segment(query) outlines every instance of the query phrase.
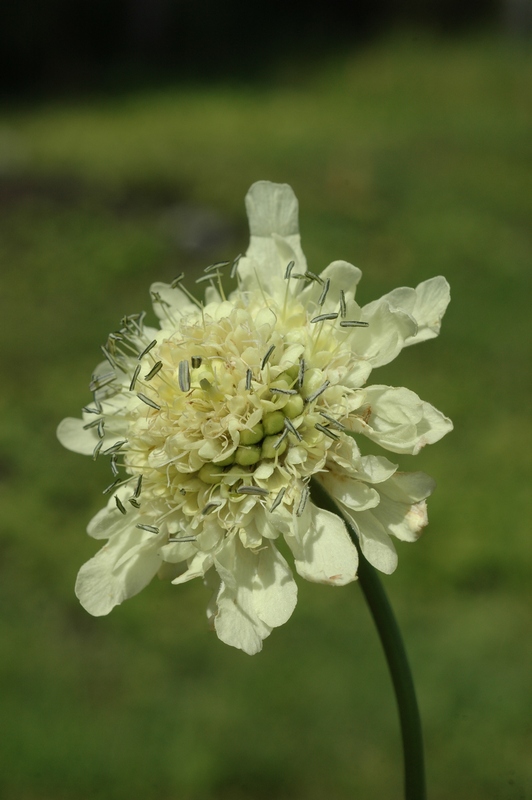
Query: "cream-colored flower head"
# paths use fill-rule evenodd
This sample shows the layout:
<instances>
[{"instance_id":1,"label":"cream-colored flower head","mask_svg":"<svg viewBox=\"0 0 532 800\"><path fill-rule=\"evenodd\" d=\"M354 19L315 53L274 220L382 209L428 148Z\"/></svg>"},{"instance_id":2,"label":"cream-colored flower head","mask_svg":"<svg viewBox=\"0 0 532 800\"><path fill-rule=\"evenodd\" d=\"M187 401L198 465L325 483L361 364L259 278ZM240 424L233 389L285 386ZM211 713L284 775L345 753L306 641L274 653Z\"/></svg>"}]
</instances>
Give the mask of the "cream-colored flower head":
<instances>
[{"instance_id":1,"label":"cream-colored flower head","mask_svg":"<svg viewBox=\"0 0 532 800\"><path fill-rule=\"evenodd\" d=\"M93 402L83 410L83 419L64 419L57 432L62 445L78 453L109 459L114 481L108 488L109 502L89 523L88 534L108 542L79 572L75 592L90 614L103 615L148 584L156 574L178 584L201 576L214 592L208 614L220 639L253 655L273 628L287 621L296 605L297 588L289 566L277 545L282 538L292 553L297 573L311 581L341 586L357 578L357 551L341 518L311 502L311 484L316 480L330 493L356 531L365 557L378 569L391 574L398 562L391 536L406 541L416 540L427 521L425 502L434 485L424 473L401 473L386 457L361 455L358 444L364 435L394 453L416 453L426 444L436 442L453 427L447 418L408 389L365 384L373 368L389 363L405 346L437 336L449 298L448 283L440 276L413 288L401 288L362 308L354 301L361 270L344 261L334 261L318 276L308 270L300 244L297 200L290 186L258 181L245 198L252 237L247 253L234 267L240 287L226 299L217 275L227 264L208 268L205 304L195 299L179 278L171 285L154 283L151 293L160 328L147 327L141 314L124 318L120 330L110 335L104 350L108 360L96 368L92 381Z\"/></svg>"}]
</instances>

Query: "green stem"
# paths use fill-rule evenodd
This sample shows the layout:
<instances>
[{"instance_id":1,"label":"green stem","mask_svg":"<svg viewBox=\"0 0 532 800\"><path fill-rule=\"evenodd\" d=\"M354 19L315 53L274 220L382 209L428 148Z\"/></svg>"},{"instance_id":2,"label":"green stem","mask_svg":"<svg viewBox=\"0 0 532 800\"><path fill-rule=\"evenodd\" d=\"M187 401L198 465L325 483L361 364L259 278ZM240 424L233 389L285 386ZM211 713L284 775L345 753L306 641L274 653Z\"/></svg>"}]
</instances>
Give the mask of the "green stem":
<instances>
[{"instance_id":1,"label":"green stem","mask_svg":"<svg viewBox=\"0 0 532 800\"><path fill-rule=\"evenodd\" d=\"M360 585L378 631L385 654L393 683L399 715L402 737L403 751L405 800L426 800L423 739L421 723L413 680L399 627L386 594L375 569L370 565L361 552L356 533L348 521L344 519L359 554L358 576ZM342 512L325 490L314 481L312 488L312 494L318 505L340 516Z\"/></svg>"}]
</instances>

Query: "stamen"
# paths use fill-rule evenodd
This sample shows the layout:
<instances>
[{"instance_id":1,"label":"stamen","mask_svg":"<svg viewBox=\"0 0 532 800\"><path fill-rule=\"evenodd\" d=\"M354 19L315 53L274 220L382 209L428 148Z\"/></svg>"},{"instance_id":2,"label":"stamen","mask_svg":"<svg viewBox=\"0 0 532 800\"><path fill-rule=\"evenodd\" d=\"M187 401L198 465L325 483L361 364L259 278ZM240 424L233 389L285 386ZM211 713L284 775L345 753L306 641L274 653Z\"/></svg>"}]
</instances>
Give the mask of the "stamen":
<instances>
[{"instance_id":1,"label":"stamen","mask_svg":"<svg viewBox=\"0 0 532 800\"><path fill-rule=\"evenodd\" d=\"M337 420L333 417L326 413L322 411L318 412L331 424L343 431L347 430L347 427L342 423Z\"/></svg>"},{"instance_id":2,"label":"stamen","mask_svg":"<svg viewBox=\"0 0 532 800\"><path fill-rule=\"evenodd\" d=\"M105 433L104 429L105 427L105 422L103 418L98 421L97 432L99 438L103 440Z\"/></svg>"},{"instance_id":3,"label":"stamen","mask_svg":"<svg viewBox=\"0 0 532 800\"><path fill-rule=\"evenodd\" d=\"M158 304L164 307L169 308L171 304L162 298L159 292L155 291L151 291L150 294L153 302Z\"/></svg>"},{"instance_id":4,"label":"stamen","mask_svg":"<svg viewBox=\"0 0 532 800\"><path fill-rule=\"evenodd\" d=\"M89 386L89 391L94 392L108 385L113 382L116 378L116 373L113 371L100 376L94 377Z\"/></svg>"},{"instance_id":5,"label":"stamen","mask_svg":"<svg viewBox=\"0 0 532 800\"><path fill-rule=\"evenodd\" d=\"M136 499L132 498L128 498L128 501L134 508L139 509L140 509L140 504Z\"/></svg>"},{"instance_id":6,"label":"stamen","mask_svg":"<svg viewBox=\"0 0 532 800\"><path fill-rule=\"evenodd\" d=\"M183 271L179 276L178 276L171 282L170 287L171 289L177 288L181 281L184 280L185 275Z\"/></svg>"},{"instance_id":7,"label":"stamen","mask_svg":"<svg viewBox=\"0 0 532 800\"><path fill-rule=\"evenodd\" d=\"M307 398L305 398L305 402L310 403L317 399L328 387L330 385L330 381L328 379L327 381L311 395Z\"/></svg>"},{"instance_id":8,"label":"stamen","mask_svg":"<svg viewBox=\"0 0 532 800\"><path fill-rule=\"evenodd\" d=\"M143 358L143 357L155 347L157 343L157 340L154 340L148 344L146 348L139 354L138 359L140 362Z\"/></svg>"},{"instance_id":9,"label":"stamen","mask_svg":"<svg viewBox=\"0 0 532 800\"><path fill-rule=\"evenodd\" d=\"M83 430L86 430L95 427L100 424L101 418L100 418L90 422L83 426Z\"/></svg>"},{"instance_id":10,"label":"stamen","mask_svg":"<svg viewBox=\"0 0 532 800\"><path fill-rule=\"evenodd\" d=\"M275 345L271 345L267 352L263 358L261 364L261 369L264 369L270 357L275 349Z\"/></svg>"},{"instance_id":11,"label":"stamen","mask_svg":"<svg viewBox=\"0 0 532 800\"><path fill-rule=\"evenodd\" d=\"M135 526L138 528L154 534L158 534L159 533L159 529L158 527L140 523Z\"/></svg>"},{"instance_id":12,"label":"stamen","mask_svg":"<svg viewBox=\"0 0 532 800\"><path fill-rule=\"evenodd\" d=\"M275 393L287 395L294 395L298 394L298 391L294 389L285 389L277 387L270 387L270 391L271 393Z\"/></svg>"},{"instance_id":13,"label":"stamen","mask_svg":"<svg viewBox=\"0 0 532 800\"><path fill-rule=\"evenodd\" d=\"M305 486L302 491L300 500L298 506L296 510L296 516L300 517L302 515L309 497L310 493L309 487Z\"/></svg>"},{"instance_id":14,"label":"stamen","mask_svg":"<svg viewBox=\"0 0 532 800\"><path fill-rule=\"evenodd\" d=\"M241 257L242 259L242 254L239 254L234 260L232 266L230 274L230 278L233 279L236 275L238 268Z\"/></svg>"},{"instance_id":15,"label":"stamen","mask_svg":"<svg viewBox=\"0 0 532 800\"><path fill-rule=\"evenodd\" d=\"M137 393L137 397L144 403L150 407L155 409L156 410L160 410L162 406L160 406L148 397L142 393Z\"/></svg>"},{"instance_id":16,"label":"stamen","mask_svg":"<svg viewBox=\"0 0 532 800\"><path fill-rule=\"evenodd\" d=\"M328 278L325 283L324 287L320 296L318 300L318 304L320 307L324 304L330 285L330 279Z\"/></svg>"},{"instance_id":17,"label":"stamen","mask_svg":"<svg viewBox=\"0 0 532 800\"><path fill-rule=\"evenodd\" d=\"M116 461L117 457L116 455L112 455L110 461L111 468L113 475L113 476L117 476L119 473L118 466L117 468Z\"/></svg>"},{"instance_id":18,"label":"stamen","mask_svg":"<svg viewBox=\"0 0 532 800\"><path fill-rule=\"evenodd\" d=\"M118 452L128 441L127 439L118 442L113 445L109 448L102 452L102 455L111 455ZM99 444L103 444L102 440Z\"/></svg>"},{"instance_id":19,"label":"stamen","mask_svg":"<svg viewBox=\"0 0 532 800\"><path fill-rule=\"evenodd\" d=\"M232 262L228 261L221 261L216 263L215 263L208 266L204 269L204 272L207 273L229 265Z\"/></svg>"},{"instance_id":20,"label":"stamen","mask_svg":"<svg viewBox=\"0 0 532 800\"><path fill-rule=\"evenodd\" d=\"M179 362L178 373L178 381L181 391L186 392L190 391L190 379L189 362L186 360L182 360L184 361Z\"/></svg>"},{"instance_id":21,"label":"stamen","mask_svg":"<svg viewBox=\"0 0 532 800\"><path fill-rule=\"evenodd\" d=\"M326 435L331 439L336 441L340 439L340 436L319 423L316 423L314 427L321 432Z\"/></svg>"},{"instance_id":22,"label":"stamen","mask_svg":"<svg viewBox=\"0 0 532 800\"><path fill-rule=\"evenodd\" d=\"M137 498L140 496L142 486L143 476L144 475L140 474L138 479L136 487L134 491L134 497Z\"/></svg>"},{"instance_id":23,"label":"stamen","mask_svg":"<svg viewBox=\"0 0 532 800\"><path fill-rule=\"evenodd\" d=\"M92 408L85 406L87 407L83 407L82 410L83 411L90 414L99 414L101 413L101 409L96 409Z\"/></svg>"},{"instance_id":24,"label":"stamen","mask_svg":"<svg viewBox=\"0 0 532 800\"><path fill-rule=\"evenodd\" d=\"M163 363L162 361L158 361L148 373L144 376L144 380L148 381L155 377L162 368L163 367Z\"/></svg>"},{"instance_id":25,"label":"stamen","mask_svg":"<svg viewBox=\"0 0 532 800\"><path fill-rule=\"evenodd\" d=\"M197 540L197 537L193 536L175 537L177 536L169 536L168 538L168 542L171 543L180 543L193 542Z\"/></svg>"},{"instance_id":26,"label":"stamen","mask_svg":"<svg viewBox=\"0 0 532 800\"><path fill-rule=\"evenodd\" d=\"M298 387L301 388L303 384L304 378L305 366L305 362L303 357L301 357L299 362L298 383Z\"/></svg>"},{"instance_id":27,"label":"stamen","mask_svg":"<svg viewBox=\"0 0 532 800\"><path fill-rule=\"evenodd\" d=\"M286 428L278 439L273 445L274 449L278 449L281 445L284 440L287 436L288 435L288 431Z\"/></svg>"},{"instance_id":28,"label":"stamen","mask_svg":"<svg viewBox=\"0 0 532 800\"><path fill-rule=\"evenodd\" d=\"M272 512L279 506L283 499L284 495L286 491L286 487L283 487L279 492L276 497L272 505L269 510L271 514L271 512Z\"/></svg>"},{"instance_id":29,"label":"stamen","mask_svg":"<svg viewBox=\"0 0 532 800\"><path fill-rule=\"evenodd\" d=\"M297 441L302 441L302 437L298 430L295 427L291 421L288 417L285 417L284 422L285 428L291 433L299 440Z\"/></svg>"},{"instance_id":30,"label":"stamen","mask_svg":"<svg viewBox=\"0 0 532 800\"><path fill-rule=\"evenodd\" d=\"M341 327L367 327L369 326L369 322L350 320L343 320L339 323Z\"/></svg>"},{"instance_id":31,"label":"stamen","mask_svg":"<svg viewBox=\"0 0 532 800\"><path fill-rule=\"evenodd\" d=\"M115 495L115 502L118 509L123 515L126 515L127 511L118 496Z\"/></svg>"},{"instance_id":32,"label":"stamen","mask_svg":"<svg viewBox=\"0 0 532 800\"><path fill-rule=\"evenodd\" d=\"M201 513L203 516L207 515L211 513L217 508L221 505L221 503L215 502L210 502L202 509Z\"/></svg>"},{"instance_id":33,"label":"stamen","mask_svg":"<svg viewBox=\"0 0 532 800\"><path fill-rule=\"evenodd\" d=\"M330 313L322 314L315 317L310 320L311 324L327 320L330 320L337 319L338 315L338 312L332 312Z\"/></svg>"},{"instance_id":34,"label":"stamen","mask_svg":"<svg viewBox=\"0 0 532 800\"><path fill-rule=\"evenodd\" d=\"M252 386L252 371L251 369L247 369L246 376L246 383L245 387L247 391L251 390Z\"/></svg>"},{"instance_id":35,"label":"stamen","mask_svg":"<svg viewBox=\"0 0 532 800\"><path fill-rule=\"evenodd\" d=\"M131 380L129 388L130 391L133 392L135 387L136 382L141 369L141 365L139 363L136 367Z\"/></svg>"},{"instance_id":36,"label":"stamen","mask_svg":"<svg viewBox=\"0 0 532 800\"><path fill-rule=\"evenodd\" d=\"M191 365L193 369L196 369L200 367L202 362L202 357L198 356L192 356L191 359Z\"/></svg>"},{"instance_id":37,"label":"stamen","mask_svg":"<svg viewBox=\"0 0 532 800\"><path fill-rule=\"evenodd\" d=\"M237 493L241 494L254 495L268 496L269 492L267 489L256 486L242 486L237 489Z\"/></svg>"},{"instance_id":38,"label":"stamen","mask_svg":"<svg viewBox=\"0 0 532 800\"><path fill-rule=\"evenodd\" d=\"M99 440L95 447L94 448L92 455L93 461L94 459L95 461L99 454L103 444L103 440Z\"/></svg>"},{"instance_id":39,"label":"stamen","mask_svg":"<svg viewBox=\"0 0 532 800\"><path fill-rule=\"evenodd\" d=\"M288 264L285 271L284 278L288 280L291 276L292 271L295 265L295 261L291 260Z\"/></svg>"},{"instance_id":40,"label":"stamen","mask_svg":"<svg viewBox=\"0 0 532 800\"><path fill-rule=\"evenodd\" d=\"M344 290L340 290L340 314L342 318L345 318L347 311L347 309Z\"/></svg>"},{"instance_id":41,"label":"stamen","mask_svg":"<svg viewBox=\"0 0 532 800\"><path fill-rule=\"evenodd\" d=\"M202 276L196 279L195 282L197 284L208 281L213 281L214 278L221 278L221 272L220 274L219 272L212 275L210 274Z\"/></svg>"}]
</instances>

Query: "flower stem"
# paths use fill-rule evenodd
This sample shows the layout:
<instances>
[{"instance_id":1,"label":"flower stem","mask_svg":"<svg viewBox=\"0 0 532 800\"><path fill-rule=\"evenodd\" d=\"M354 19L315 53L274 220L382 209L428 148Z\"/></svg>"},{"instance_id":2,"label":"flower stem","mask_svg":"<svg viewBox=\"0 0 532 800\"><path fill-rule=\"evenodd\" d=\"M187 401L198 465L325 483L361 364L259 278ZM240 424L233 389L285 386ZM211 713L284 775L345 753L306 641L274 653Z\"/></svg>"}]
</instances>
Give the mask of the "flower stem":
<instances>
[{"instance_id":1,"label":"flower stem","mask_svg":"<svg viewBox=\"0 0 532 800\"><path fill-rule=\"evenodd\" d=\"M423 739L421 723L413 680L399 627L389 601L376 571L365 558L361 552L356 533L348 521L344 520L359 553L358 579L378 631L385 654L394 688L400 721L403 749L404 777L404 800L426 800ZM342 512L325 490L314 481L312 489L312 494L318 505L340 516Z\"/></svg>"}]
</instances>

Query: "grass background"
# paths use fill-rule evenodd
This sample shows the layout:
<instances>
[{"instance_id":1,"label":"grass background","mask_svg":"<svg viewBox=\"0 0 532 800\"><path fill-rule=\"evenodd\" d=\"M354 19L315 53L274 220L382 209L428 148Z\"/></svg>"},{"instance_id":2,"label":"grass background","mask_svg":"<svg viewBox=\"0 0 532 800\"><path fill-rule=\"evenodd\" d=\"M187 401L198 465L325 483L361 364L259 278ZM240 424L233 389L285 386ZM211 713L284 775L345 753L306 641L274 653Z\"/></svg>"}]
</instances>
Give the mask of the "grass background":
<instances>
[{"instance_id":1,"label":"grass background","mask_svg":"<svg viewBox=\"0 0 532 800\"><path fill-rule=\"evenodd\" d=\"M72 591L77 568L97 550L83 531L108 482L108 467L62 450L55 439L56 424L88 402L88 378L108 333L124 314L149 307L148 288L152 280L169 280L184 269L190 280L211 261L233 257L247 246L243 195L257 178L291 183L299 197L304 250L315 272L337 257L350 260L365 271L359 295L364 303L391 289L444 273L453 290L441 338L405 351L396 362L374 373L375 382L408 386L453 418L456 431L415 458L397 458L405 469L423 469L438 479L426 534L415 546L401 545L399 570L384 581L401 623L416 679L426 735L429 793L431 800L530 800L532 793L530 522L530 254L530 103L532 80L530 53L510 42L484 38L444 41L404 34L315 67L286 63L263 85L175 87L5 110L0 114L0 295L2 374L0 397L0 721L0 787L6 800L217 800L401 798L401 758L394 699L374 630L357 585L336 589L300 583L300 600L292 620L273 634L255 659L222 645L207 629L203 613L208 594L200 582L174 587L157 582L106 618L93 619L79 607Z\"/></svg>"}]
</instances>

